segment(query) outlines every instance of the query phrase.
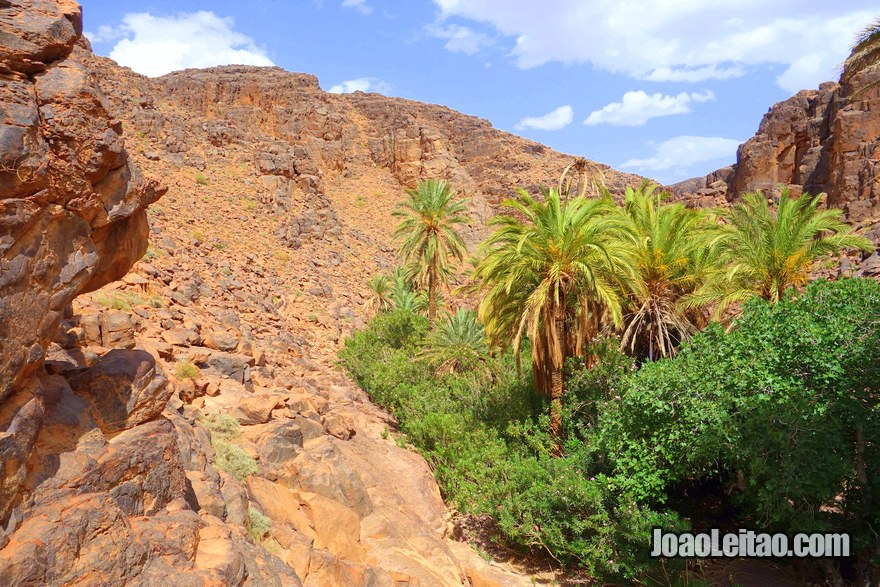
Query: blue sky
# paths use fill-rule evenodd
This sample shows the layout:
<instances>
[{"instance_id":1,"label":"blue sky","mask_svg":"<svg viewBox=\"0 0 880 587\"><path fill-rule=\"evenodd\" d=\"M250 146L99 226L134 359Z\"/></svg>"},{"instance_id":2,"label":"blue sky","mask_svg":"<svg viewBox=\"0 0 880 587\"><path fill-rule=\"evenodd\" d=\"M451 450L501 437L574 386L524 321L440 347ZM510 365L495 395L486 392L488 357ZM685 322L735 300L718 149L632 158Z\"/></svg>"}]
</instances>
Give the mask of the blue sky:
<instances>
[{"instance_id":1,"label":"blue sky","mask_svg":"<svg viewBox=\"0 0 880 587\"><path fill-rule=\"evenodd\" d=\"M97 52L147 75L160 75L176 69L231 63L273 64L292 71L316 74L325 91L366 90L444 105L491 121L498 128L519 134L564 152L580 155L667 183L698 176L735 161L736 145L753 135L767 108L803 88L815 88L821 81L835 79L856 33L879 14L875 0L543 0L299 0L132 2L125 0L83 0L85 30Z\"/></svg>"}]
</instances>

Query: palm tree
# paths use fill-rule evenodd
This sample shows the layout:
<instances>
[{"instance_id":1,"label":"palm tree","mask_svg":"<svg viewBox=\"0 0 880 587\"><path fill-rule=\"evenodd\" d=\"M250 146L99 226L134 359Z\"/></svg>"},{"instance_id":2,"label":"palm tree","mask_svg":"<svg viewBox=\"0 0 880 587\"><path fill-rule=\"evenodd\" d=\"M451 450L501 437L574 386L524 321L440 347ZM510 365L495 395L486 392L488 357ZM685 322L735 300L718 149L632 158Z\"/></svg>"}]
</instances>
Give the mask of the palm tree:
<instances>
[{"instance_id":1,"label":"palm tree","mask_svg":"<svg viewBox=\"0 0 880 587\"><path fill-rule=\"evenodd\" d=\"M383 274L376 274L366 281L371 294L368 303L373 310L375 316L388 310L392 307L392 301L391 296L394 284L391 278Z\"/></svg>"},{"instance_id":2,"label":"palm tree","mask_svg":"<svg viewBox=\"0 0 880 587\"><path fill-rule=\"evenodd\" d=\"M475 311L461 307L455 314L451 314L433 331L427 337L425 347L419 354L419 358L435 366L437 375L466 372L473 369L483 363L488 354L485 328L479 323Z\"/></svg>"},{"instance_id":3,"label":"palm tree","mask_svg":"<svg viewBox=\"0 0 880 587\"><path fill-rule=\"evenodd\" d=\"M850 55L843 64L842 81L849 81L856 73L866 73L880 70L880 17L862 30L857 38ZM871 84L858 92L859 94L876 84Z\"/></svg>"},{"instance_id":4,"label":"palm tree","mask_svg":"<svg viewBox=\"0 0 880 587\"><path fill-rule=\"evenodd\" d=\"M429 180L419 182L416 189L407 191L408 199L393 214L403 219L395 232L395 238L401 240L401 254L404 260L408 280L428 288L428 319L432 328L436 319L438 290L442 284L447 282L453 273L451 262L462 260L466 251L465 243L456 228L468 222L465 202L456 198L454 190L444 181Z\"/></svg>"},{"instance_id":5,"label":"palm tree","mask_svg":"<svg viewBox=\"0 0 880 587\"><path fill-rule=\"evenodd\" d=\"M427 306L427 297L424 292L415 291L404 281L396 281L390 295L390 301L395 310L403 310L418 314L423 314Z\"/></svg>"},{"instance_id":6,"label":"palm tree","mask_svg":"<svg viewBox=\"0 0 880 587\"><path fill-rule=\"evenodd\" d=\"M563 200L569 198L571 191L572 181L568 176L571 171L576 171L578 180L578 196L585 197L588 184L591 188L591 192L599 194L604 186L605 177L600 165L579 156L574 159L568 166L566 166L560 176L557 189ZM587 177L589 174L589 181Z\"/></svg>"},{"instance_id":7,"label":"palm tree","mask_svg":"<svg viewBox=\"0 0 880 587\"><path fill-rule=\"evenodd\" d=\"M512 213L494 218L495 233L480 247L484 255L475 265L474 276L484 296L479 307L479 314L493 343L503 345L512 342L519 366L521 341L526 335L530 341L536 388L550 397L551 435L554 441L554 454L560 454L562 438L562 399L564 392L563 368L566 357L582 355L585 343L597 336L603 312L607 312L617 325L622 319L621 280L633 271L625 240L630 238L626 225L609 198L588 199L577 197L562 205L558 190L544 191L544 202L539 202L520 189L518 198L506 200L504 204Z\"/></svg>"},{"instance_id":8,"label":"palm tree","mask_svg":"<svg viewBox=\"0 0 880 587\"><path fill-rule=\"evenodd\" d=\"M689 209L680 203L663 204L664 193L655 193L656 186L650 186L645 181L638 190L627 187L623 212L632 225L636 238L633 249L637 277L630 284L628 310L625 314L621 346L632 354L653 360L656 356L674 356L677 343L687 339L705 319L702 308L684 308L681 299L692 293L702 284L716 257L711 241L715 229L705 212Z\"/></svg>"},{"instance_id":9,"label":"palm tree","mask_svg":"<svg viewBox=\"0 0 880 587\"><path fill-rule=\"evenodd\" d=\"M835 209L819 210L820 196L803 195L795 199L786 188L782 193L775 211L765 197L759 192L745 194L742 201L731 210L716 239L719 247L720 270L710 274L705 284L688 302L689 306L711 302L718 302L715 313L717 317L731 305L755 296L774 302L779 301L788 288L803 286L807 281L811 265L816 258L828 254L838 254L845 249L871 251L875 248L869 240L853 233L851 228L842 219L842 211Z\"/></svg>"}]
</instances>

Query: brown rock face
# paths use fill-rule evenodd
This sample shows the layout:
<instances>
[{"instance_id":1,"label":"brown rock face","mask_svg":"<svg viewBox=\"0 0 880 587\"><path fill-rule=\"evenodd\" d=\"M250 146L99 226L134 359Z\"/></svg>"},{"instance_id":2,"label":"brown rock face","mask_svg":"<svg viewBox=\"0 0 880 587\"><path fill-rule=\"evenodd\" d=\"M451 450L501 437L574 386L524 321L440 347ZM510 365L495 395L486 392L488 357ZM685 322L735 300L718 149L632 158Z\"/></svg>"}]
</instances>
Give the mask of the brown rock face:
<instances>
[{"instance_id":1,"label":"brown rock face","mask_svg":"<svg viewBox=\"0 0 880 587\"><path fill-rule=\"evenodd\" d=\"M880 229L875 228L880 218L880 93L880 72L855 75L841 84L830 82L822 84L818 90L805 90L771 108L760 124L757 134L739 147L736 166L714 172L704 179L689 180L670 187L678 194L697 201L721 197L733 201L744 193L757 190L772 194L783 188L789 188L794 193L828 194L827 205L842 209L848 221L858 226L875 226L867 235L880 242Z\"/></svg>"},{"instance_id":2,"label":"brown rock face","mask_svg":"<svg viewBox=\"0 0 880 587\"><path fill-rule=\"evenodd\" d=\"M63 310L77 294L93 290L122 276L146 250L148 229L145 207L164 193L164 188L142 178L136 166L129 163L121 135L121 125L108 114L107 103L93 75L81 64L67 59L82 32L81 10L75 2L15 1L5 3L0 14L0 401L40 363L44 349L57 330Z\"/></svg>"},{"instance_id":3,"label":"brown rock face","mask_svg":"<svg viewBox=\"0 0 880 587\"><path fill-rule=\"evenodd\" d=\"M198 167L232 147L248 145L262 190L261 203L271 203L276 210L287 210L298 197L311 200L333 187L333 179L356 177L376 168L388 170L400 188L414 188L419 179L436 178L448 180L458 191L469 198L474 223L468 236L472 244L479 240L496 205L520 186L536 192L538 185L555 185L560 173L571 158L532 141L495 129L487 120L464 115L445 107L375 94L334 95L324 92L313 75L287 72L279 68L232 66L175 72L154 80L135 76L98 58L91 64L128 96L141 95L141 106L129 115L140 130L164 137L165 159ZM307 215L282 226L285 237L296 249L315 225L321 238L325 230L334 235L333 210L319 204L306 211ZM613 191L620 191L627 185L638 185L643 178L601 166ZM203 156L193 153L204 145Z\"/></svg>"},{"instance_id":4,"label":"brown rock face","mask_svg":"<svg viewBox=\"0 0 880 587\"><path fill-rule=\"evenodd\" d=\"M140 350L125 350L117 349L109 352L98 360L91 368L71 379L74 390L92 406L92 416L105 433L119 432L156 418L163 410L171 394L168 382L150 353Z\"/></svg>"}]
</instances>

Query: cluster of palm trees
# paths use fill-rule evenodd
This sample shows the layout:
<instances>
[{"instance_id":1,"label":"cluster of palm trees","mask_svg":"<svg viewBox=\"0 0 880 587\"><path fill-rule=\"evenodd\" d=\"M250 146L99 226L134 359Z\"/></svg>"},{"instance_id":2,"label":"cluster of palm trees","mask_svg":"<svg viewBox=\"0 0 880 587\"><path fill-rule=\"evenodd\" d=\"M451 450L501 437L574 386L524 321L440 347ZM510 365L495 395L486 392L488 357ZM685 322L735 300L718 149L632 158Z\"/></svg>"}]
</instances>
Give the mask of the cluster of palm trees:
<instances>
[{"instance_id":1,"label":"cluster of palm trees","mask_svg":"<svg viewBox=\"0 0 880 587\"><path fill-rule=\"evenodd\" d=\"M816 258L846 249L873 250L873 245L844 224L840 210L820 208L820 198L806 194L794 198L785 190L775 203L758 193L747 194L730 210L695 210L678 203L664 203L665 196L647 183L627 190L620 206L602 185L593 197L586 197L581 178L579 194L560 193L558 189L544 190L539 199L519 189L517 196L504 202L505 213L491 220L494 233L480 245L473 262L471 291L481 296L477 311L455 313L437 326L440 290L454 273L454 263L463 261L467 251L458 229L468 221L465 204L445 181L428 180L407 192L408 199L396 212L402 219L395 236L401 241L402 268L394 277L375 276L370 283L376 313L392 307L426 308L433 337L460 346L452 361L443 362L443 370L455 371L467 365L486 341L494 348L512 346L518 361L523 340L528 338L536 388L551 399L551 434L560 447L565 361L580 356L588 369L595 360L588 354L589 344L605 331L618 332L623 349L644 361L675 354L676 347L711 320L730 316L739 303L754 295L777 302L787 289L804 285Z\"/></svg>"}]
</instances>

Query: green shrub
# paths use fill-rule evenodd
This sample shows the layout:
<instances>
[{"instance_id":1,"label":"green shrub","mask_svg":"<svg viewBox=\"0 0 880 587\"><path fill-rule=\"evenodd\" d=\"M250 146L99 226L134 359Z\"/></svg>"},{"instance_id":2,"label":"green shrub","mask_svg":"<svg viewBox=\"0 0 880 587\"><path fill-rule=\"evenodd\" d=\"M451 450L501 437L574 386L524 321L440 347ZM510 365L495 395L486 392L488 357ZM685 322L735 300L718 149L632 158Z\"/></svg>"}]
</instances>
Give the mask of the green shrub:
<instances>
[{"instance_id":1,"label":"green shrub","mask_svg":"<svg viewBox=\"0 0 880 587\"><path fill-rule=\"evenodd\" d=\"M205 175L201 173L197 173L195 179L196 183L199 185L207 185L208 181Z\"/></svg>"},{"instance_id":2,"label":"green shrub","mask_svg":"<svg viewBox=\"0 0 880 587\"><path fill-rule=\"evenodd\" d=\"M592 439L615 469L608 481L613 490L631 493L644 503L663 502L672 484L712 479L728 484L745 515L760 520L769 531L849 531L863 561L880 554L880 542L873 530L880 522L880 510L871 490L871 480L880 478L880 449L872 439L880 438L880 290L880 283L865 279L846 279L834 282L820 281L774 305L758 299L749 302L729 333L714 325L685 344L676 358L648 364L627 381L619 395L603 405L599 427Z\"/></svg>"},{"instance_id":3,"label":"green shrub","mask_svg":"<svg viewBox=\"0 0 880 587\"><path fill-rule=\"evenodd\" d=\"M226 414L211 414L205 418L205 424L212 433L212 437L218 437L227 441L236 439L241 437L241 426L237 419L230 415Z\"/></svg>"},{"instance_id":4,"label":"green shrub","mask_svg":"<svg viewBox=\"0 0 880 587\"><path fill-rule=\"evenodd\" d=\"M243 483L246 482L247 476L255 473L258 469L257 463L244 449L237 445L220 438L215 438L212 442L215 453L215 465L217 468L227 472Z\"/></svg>"},{"instance_id":5,"label":"green shrub","mask_svg":"<svg viewBox=\"0 0 880 587\"><path fill-rule=\"evenodd\" d=\"M176 379L180 380L187 379L196 380L200 375L200 369L188 360L184 360L177 363L175 374Z\"/></svg>"},{"instance_id":6,"label":"green shrub","mask_svg":"<svg viewBox=\"0 0 880 587\"><path fill-rule=\"evenodd\" d=\"M252 507L248 507L248 513L247 526L250 536L258 543L262 541L269 533L271 526L270 520L258 510Z\"/></svg>"},{"instance_id":7,"label":"green shrub","mask_svg":"<svg viewBox=\"0 0 880 587\"><path fill-rule=\"evenodd\" d=\"M96 301L101 305L107 308L126 311L130 311L133 306L140 306L147 305L147 302L138 294L134 292L128 292L116 291L108 295L100 295L96 297Z\"/></svg>"}]
</instances>

